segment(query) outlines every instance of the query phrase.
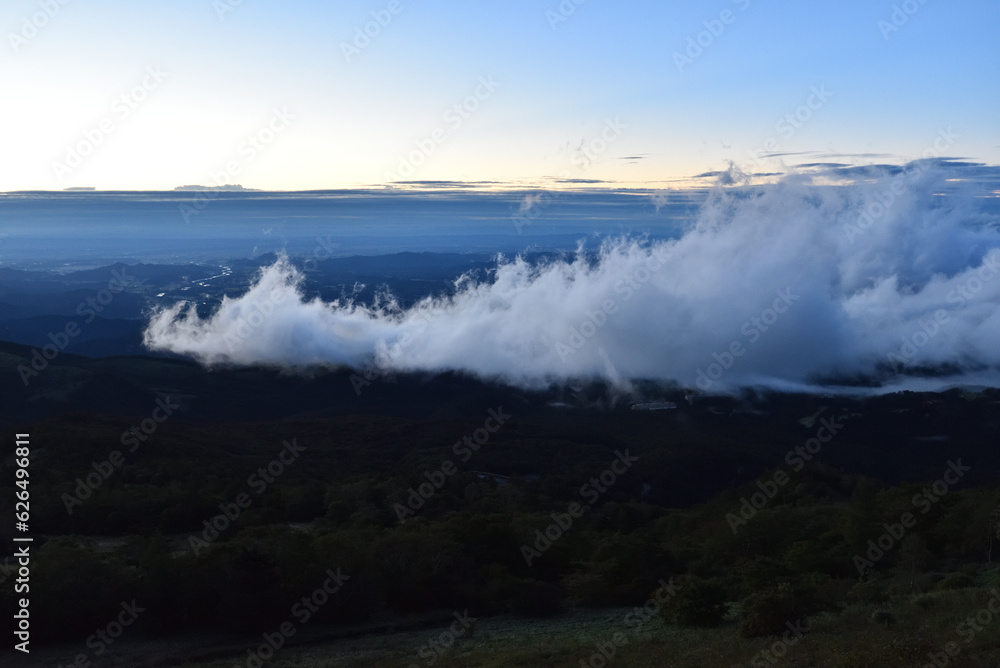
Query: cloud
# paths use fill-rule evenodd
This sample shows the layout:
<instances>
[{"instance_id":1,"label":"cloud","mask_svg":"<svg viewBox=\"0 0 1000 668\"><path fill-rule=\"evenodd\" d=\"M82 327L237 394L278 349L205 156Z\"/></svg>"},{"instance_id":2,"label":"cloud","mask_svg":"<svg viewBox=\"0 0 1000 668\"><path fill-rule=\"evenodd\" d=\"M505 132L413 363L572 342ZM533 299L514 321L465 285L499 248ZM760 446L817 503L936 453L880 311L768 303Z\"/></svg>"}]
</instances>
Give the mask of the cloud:
<instances>
[{"instance_id":1,"label":"cloud","mask_svg":"<svg viewBox=\"0 0 1000 668\"><path fill-rule=\"evenodd\" d=\"M761 154L761 157L769 158L784 157L815 154L815 151L799 151L797 152L786 151L782 152L765 152Z\"/></svg>"},{"instance_id":2,"label":"cloud","mask_svg":"<svg viewBox=\"0 0 1000 668\"><path fill-rule=\"evenodd\" d=\"M427 298L404 311L391 300L373 305L303 299L303 276L284 258L264 270L244 296L226 299L214 313L204 318L183 303L154 313L144 334L147 347L192 356L207 364L344 365L359 367L371 362L398 371L459 371L531 387L583 378L603 378L621 384L640 377L674 381L715 391L756 384L790 387L818 387L822 379L869 375L891 382L920 368L945 367L980 379L1000 377L1000 239L996 216L982 210L978 191L961 184L961 168L937 163L915 163L848 185L814 185L813 174L793 174L772 185L712 189L694 222L680 238L656 242L638 238L607 239L597 254L579 252L534 265L519 258L500 261L486 281L458 277L454 296ZM949 178L949 195L939 194Z\"/></svg>"},{"instance_id":3,"label":"cloud","mask_svg":"<svg viewBox=\"0 0 1000 668\"><path fill-rule=\"evenodd\" d=\"M532 211L539 203L543 201L543 195L540 193L531 193L524 196L521 201L517 213L520 215L524 215Z\"/></svg>"},{"instance_id":4,"label":"cloud","mask_svg":"<svg viewBox=\"0 0 1000 668\"><path fill-rule=\"evenodd\" d=\"M662 208L666 207L669 201L669 191L665 190L658 190L660 191L655 191L650 194L651 201L653 202L656 212L659 213Z\"/></svg>"}]
</instances>

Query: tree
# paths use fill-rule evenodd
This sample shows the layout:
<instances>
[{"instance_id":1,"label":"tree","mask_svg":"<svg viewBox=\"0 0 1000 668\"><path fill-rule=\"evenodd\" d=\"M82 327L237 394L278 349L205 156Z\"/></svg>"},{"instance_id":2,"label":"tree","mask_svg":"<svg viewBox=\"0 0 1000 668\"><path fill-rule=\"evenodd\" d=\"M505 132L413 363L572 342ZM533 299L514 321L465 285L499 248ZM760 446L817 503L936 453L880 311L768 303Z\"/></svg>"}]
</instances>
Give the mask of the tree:
<instances>
[{"instance_id":1,"label":"tree","mask_svg":"<svg viewBox=\"0 0 1000 668\"><path fill-rule=\"evenodd\" d=\"M675 596L661 608L661 614L668 623L673 623L683 626L710 627L718 626L723 620L728 590L715 578L706 580L692 577L682 583Z\"/></svg>"},{"instance_id":2,"label":"tree","mask_svg":"<svg viewBox=\"0 0 1000 668\"><path fill-rule=\"evenodd\" d=\"M898 562L900 569L907 573L909 577L909 592L914 593L916 586L917 576L924 571L928 562L930 555L924 538L918 534L910 533L903 538L899 551Z\"/></svg>"}]
</instances>

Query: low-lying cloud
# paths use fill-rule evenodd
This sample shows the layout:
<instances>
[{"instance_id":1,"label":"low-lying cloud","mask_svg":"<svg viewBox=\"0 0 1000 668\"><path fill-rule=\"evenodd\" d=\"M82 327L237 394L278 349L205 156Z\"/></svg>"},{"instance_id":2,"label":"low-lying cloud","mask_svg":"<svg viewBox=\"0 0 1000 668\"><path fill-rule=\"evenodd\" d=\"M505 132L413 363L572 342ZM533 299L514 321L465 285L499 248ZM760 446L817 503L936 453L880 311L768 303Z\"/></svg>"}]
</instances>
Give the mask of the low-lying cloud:
<instances>
[{"instance_id":1,"label":"low-lying cloud","mask_svg":"<svg viewBox=\"0 0 1000 668\"><path fill-rule=\"evenodd\" d=\"M579 252L561 260L532 265L520 258L499 261L489 280L457 279L455 295L427 298L404 310L391 301L377 306L303 299L303 276L286 258L263 270L246 295L227 299L208 317L200 318L192 306L180 304L153 313L144 336L147 347L191 356L206 364L268 364L292 367L316 365L361 367L372 362L393 371L461 371L526 386L600 377L621 385L638 378L661 379L712 391L762 384L778 387L816 387L820 379L866 376L894 382L904 375L945 368L970 378L1000 378L1000 235L995 214L985 212L981 189L963 188L954 165L922 161L858 182L817 185L817 174L787 176L774 185L716 189L708 197L691 227L678 239L659 241L631 238L608 239L596 255Z\"/></svg>"}]
</instances>

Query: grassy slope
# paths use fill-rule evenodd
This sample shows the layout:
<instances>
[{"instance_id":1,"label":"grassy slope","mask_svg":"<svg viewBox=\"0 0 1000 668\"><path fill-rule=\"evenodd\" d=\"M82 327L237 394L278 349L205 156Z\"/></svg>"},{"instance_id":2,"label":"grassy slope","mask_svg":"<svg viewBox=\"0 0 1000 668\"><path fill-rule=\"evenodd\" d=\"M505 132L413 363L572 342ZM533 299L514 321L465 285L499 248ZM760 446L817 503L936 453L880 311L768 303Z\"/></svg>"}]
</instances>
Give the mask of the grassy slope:
<instances>
[{"instance_id":1,"label":"grassy slope","mask_svg":"<svg viewBox=\"0 0 1000 668\"><path fill-rule=\"evenodd\" d=\"M417 651L446 629L442 628L349 640L306 647L287 647L274 658L275 665L291 668L371 668L438 665L453 668L494 668L517 666L544 668L575 668L589 662L599 667L597 643L606 644L616 632L626 633L627 643L616 649L613 666L624 668L750 667L760 665L780 665L788 668L813 667L859 668L921 666L930 662L929 653L942 653L949 642L954 642L961 652L949 659L949 667L1000 667L1000 616L967 643L955 630L962 621L985 607L989 593L982 589L966 589L897 599L883 606L854 605L837 614L825 613L808 620L808 633L782 651L778 638L741 638L733 623L716 629L667 628L658 616L636 630L626 627L624 619L631 609L577 610L552 619L526 620L504 616L480 620L473 638L461 638L431 663ZM232 668L237 661L246 659L246 653L226 659L183 664L188 668ZM891 610L897 620L889 626L870 620L874 610ZM773 648L783 656L771 663L763 653Z\"/></svg>"}]
</instances>

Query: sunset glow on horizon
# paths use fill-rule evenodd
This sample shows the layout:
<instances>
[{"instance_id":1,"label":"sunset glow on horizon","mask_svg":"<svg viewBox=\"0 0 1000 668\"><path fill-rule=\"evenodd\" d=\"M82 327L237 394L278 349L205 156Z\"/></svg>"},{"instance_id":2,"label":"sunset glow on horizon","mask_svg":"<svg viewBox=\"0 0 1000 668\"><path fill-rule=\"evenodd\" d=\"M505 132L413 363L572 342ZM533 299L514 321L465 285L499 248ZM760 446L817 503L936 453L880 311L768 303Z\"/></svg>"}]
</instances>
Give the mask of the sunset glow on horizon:
<instances>
[{"instance_id":1,"label":"sunset glow on horizon","mask_svg":"<svg viewBox=\"0 0 1000 668\"><path fill-rule=\"evenodd\" d=\"M678 187L697 174L727 169L730 161L747 173L769 173L809 163L898 164L927 155L943 132L953 137L940 155L1000 164L1000 92L981 76L1000 65L993 39L1000 11L994 2L876 4L855 0L828 6L774 6L752 0L721 0L709 5L643 2L616 4L579 0L412 4L405 0L379 0L336 7L308 0L286 3L186 0L164 7L105 0L86 3L14 1L0 10L5 39L0 54L0 82L7 94L0 191L78 187L132 190L234 184L271 191L381 186L402 181L494 182L502 187L546 187L568 178L625 187Z\"/></svg>"}]
</instances>

